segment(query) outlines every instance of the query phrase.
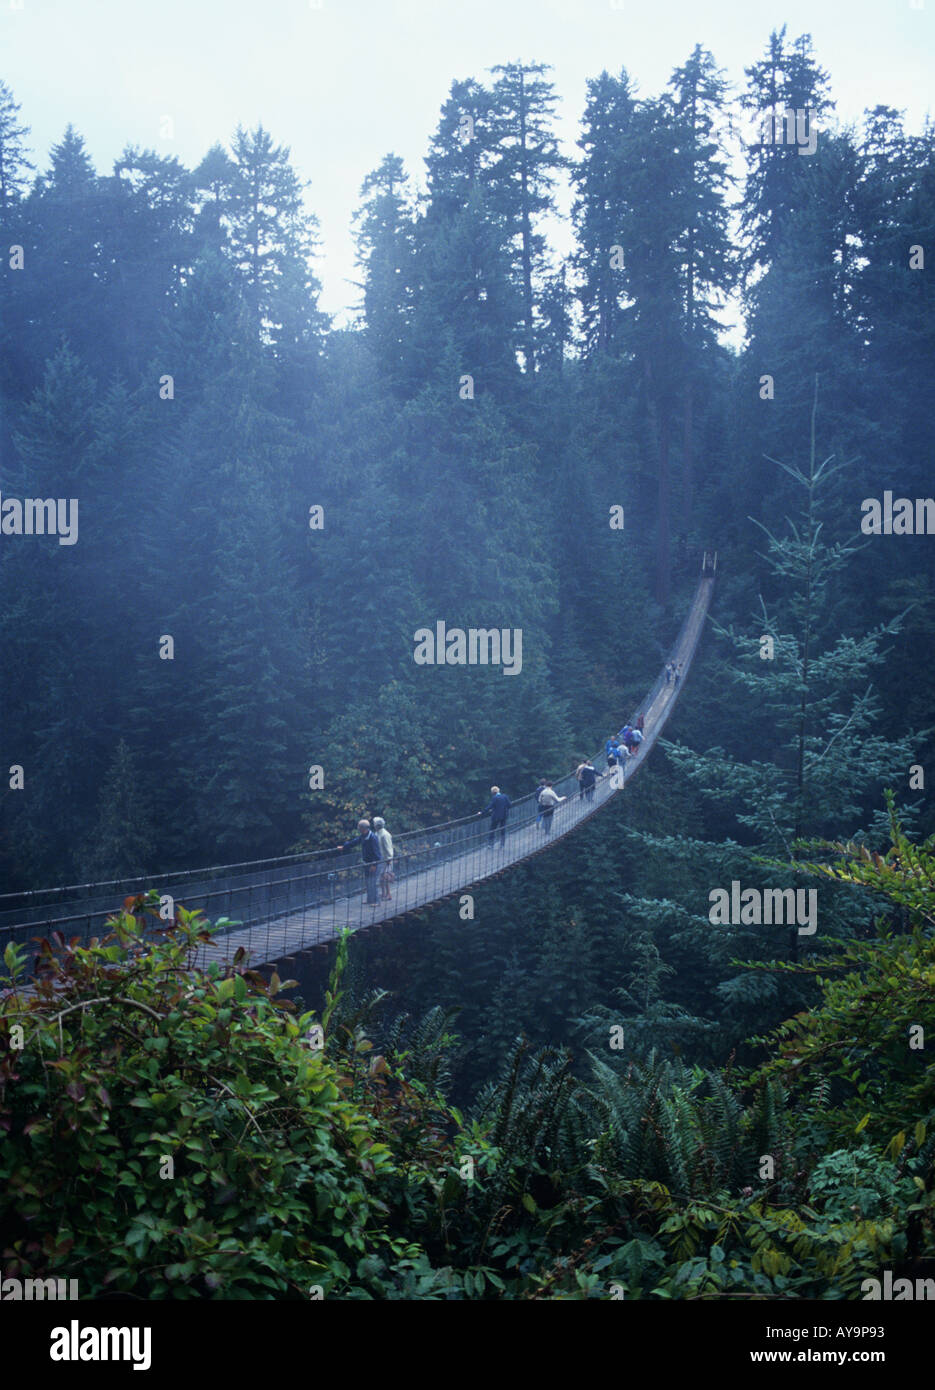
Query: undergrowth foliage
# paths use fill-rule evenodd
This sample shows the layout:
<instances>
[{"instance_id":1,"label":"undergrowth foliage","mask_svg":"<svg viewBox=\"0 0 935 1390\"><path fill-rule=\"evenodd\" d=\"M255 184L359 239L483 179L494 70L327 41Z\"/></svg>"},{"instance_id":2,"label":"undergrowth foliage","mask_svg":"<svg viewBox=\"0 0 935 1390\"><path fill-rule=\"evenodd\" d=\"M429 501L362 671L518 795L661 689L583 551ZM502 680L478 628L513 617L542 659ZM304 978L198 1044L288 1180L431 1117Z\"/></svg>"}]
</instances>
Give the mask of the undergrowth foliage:
<instances>
[{"instance_id":1,"label":"undergrowth foliage","mask_svg":"<svg viewBox=\"0 0 935 1390\"><path fill-rule=\"evenodd\" d=\"M23 975L25 949L8 946L5 959L15 986L2 1002L3 1055L0 1064L0 1185L3 1189L0 1241L5 1267L33 1276L67 1268L87 1297L115 1290L143 1297L307 1295L310 1284L345 1290L359 1258L380 1242L381 1182L392 1164L373 1119L348 1096L348 1078L303 1039L312 1019L278 997L283 984L275 974L269 982L237 962L230 971L191 969L193 952L208 936L196 913L181 908L171 928L154 934L145 916L125 911L112 920L109 936L85 949L57 939L40 944L38 979L30 993L15 984ZM11 1047L15 1027L23 1028L22 1047ZM393 1258L405 1255L405 1242L395 1242Z\"/></svg>"},{"instance_id":2,"label":"undergrowth foliage","mask_svg":"<svg viewBox=\"0 0 935 1390\"><path fill-rule=\"evenodd\" d=\"M757 1041L766 1058L757 1069L689 1067L680 1057L583 1054L534 1046L522 1036L468 1115L446 1100L455 1009L380 1020L388 999L382 990L357 999L346 985L348 936L340 940L320 1020L281 996L291 983L262 977L238 954L228 968L196 969L194 955L213 929L182 906L171 923L159 923L157 896L129 901L88 948L55 937L39 944L35 978L26 984L27 950L8 946L0 997L0 1254L7 1274L77 1278L81 1296L389 1299L860 1298L863 1281L882 1270L930 1278L935 1267L935 1084L925 1048L909 1046L909 1030L932 1020L935 993L933 844L910 844L893 812L891 851L877 856L852 843L824 844L824 858L795 865L872 891L906 929L881 915L878 939L843 943L800 963L750 962L748 968L812 972L822 1001Z\"/></svg>"}]
</instances>

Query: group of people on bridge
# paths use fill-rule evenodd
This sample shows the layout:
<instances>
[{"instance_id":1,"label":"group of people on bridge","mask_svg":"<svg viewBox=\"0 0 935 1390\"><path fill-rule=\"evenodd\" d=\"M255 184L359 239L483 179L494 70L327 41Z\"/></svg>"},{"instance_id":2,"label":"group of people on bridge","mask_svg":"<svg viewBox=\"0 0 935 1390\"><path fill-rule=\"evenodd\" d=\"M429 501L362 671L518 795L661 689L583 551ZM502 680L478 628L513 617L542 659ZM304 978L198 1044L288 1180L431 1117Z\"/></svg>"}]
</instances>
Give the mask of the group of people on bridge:
<instances>
[{"instance_id":1,"label":"group of people on bridge","mask_svg":"<svg viewBox=\"0 0 935 1390\"><path fill-rule=\"evenodd\" d=\"M628 759L635 755L644 737L644 715L640 712L632 726L626 723L618 734L607 741L606 748L608 769L607 773L598 773L591 761L585 760L578 764L575 775L579 788L578 797L588 801L593 800L597 782L618 766L622 769ZM476 816L490 815L489 840L492 846L498 841L501 848L505 843L507 821L512 803L507 795L495 784L491 789L490 801ZM550 779L540 778L534 792L537 809L536 823L546 835L551 834L552 820L557 806L568 799L556 792Z\"/></svg>"},{"instance_id":2,"label":"group of people on bridge","mask_svg":"<svg viewBox=\"0 0 935 1390\"><path fill-rule=\"evenodd\" d=\"M505 845L506 825L512 803L507 795L497 786L491 786L491 798L486 807L476 813L477 817L490 814L489 840L492 845L499 835L499 846ZM550 833L552 820L556 807L567 799L556 792L551 781L541 777L535 789L537 811L536 824L541 826L546 834ZM591 796L598 776L590 764L581 764L577 773L583 796L586 784L582 779L582 769L589 768L592 775L590 786Z\"/></svg>"},{"instance_id":3,"label":"group of people on bridge","mask_svg":"<svg viewBox=\"0 0 935 1390\"><path fill-rule=\"evenodd\" d=\"M605 747L608 773L619 767L622 777L631 756L635 756L644 736L644 716L639 713L633 725L627 724L614 736L607 740Z\"/></svg>"},{"instance_id":4,"label":"group of people on bridge","mask_svg":"<svg viewBox=\"0 0 935 1390\"><path fill-rule=\"evenodd\" d=\"M358 823L356 836L338 847L339 851L346 851L357 845L361 850L367 902L371 904L392 899L391 886L395 879L393 868L394 850L392 836L386 828L385 819L378 816L373 818L372 827L369 819L362 818Z\"/></svg>"},{"instance_id":5,"label":"group of people on bridge","mask_svg":"<svg viewBox=\"0 0 935 1390\"><path fill-rule=\"evenodd\" d=\"M372 821L363 817L358 823L356 836L338 847L341 852L358 846L361 852L367 903L376 905L379 901L390 901L395 874L393 868L394 851L392 838L383 817L376 816ZM628 723L606 742L607 772L599 774L591 761L585 760L578 764L574 774L579 786L578 796L585 800L593 800L597 782L618 768L622 777L628 760L636 754L644 736L644 716L640 712L632 725ZM505 847L507 823L512 804L507 794L495 785L490 788L490 800L484 808L475 813L479 818L489 814L489 844ZM550 780L540 777L534 793L537 807L536 823L546 836L551 833L553 816L558 805L569 799L556 793ZM672 674L677 684L681 668L670 663L666 667L666 684Z\"/></svg>"}]
</instances>

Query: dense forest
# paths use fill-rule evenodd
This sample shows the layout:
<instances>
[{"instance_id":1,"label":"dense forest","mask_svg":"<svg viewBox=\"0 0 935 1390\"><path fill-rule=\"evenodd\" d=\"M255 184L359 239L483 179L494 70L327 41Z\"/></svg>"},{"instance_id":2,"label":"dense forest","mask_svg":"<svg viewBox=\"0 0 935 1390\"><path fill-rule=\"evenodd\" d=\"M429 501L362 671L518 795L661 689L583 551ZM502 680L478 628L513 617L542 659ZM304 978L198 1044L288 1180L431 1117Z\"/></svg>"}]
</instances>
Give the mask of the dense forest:
<instances>
[{"instance_id":1,"label":"dense forest","mask_svg":"<svg viewBox=\"0 0 935 1390\"><path fill-rule=\"evenodd\" d=\"M924 524L935 388L935 126L909 133L899 111L879 104L845 125L809 37L773 31L736 94L710 51L697 45L654 97L625 70L591 79L573 160L556 139L557 98L545 64L515 61L452 84L418 174L390 151L363 180L354 224L361 291L357 325L338 329L318 307L318 225L286 145L260 126L213 145L196 168L132 145L102 174L70 125L39 172L17 95L0 84L0 892L135 876L318 849L347 839L360 815L383 815L394 833L477 810L495 781L516 798L595 751L655 680L709 549L719 552L713 612L678 711L638 780L562 848L478 889L470 925L451 904L337 946L326 960L289 966L336 1045L320 1065L321 1112L285 1078L299 1051L298 1026L260 975L204 984L201 1014L185 1018L124 917L110 963L121 990L181 1031L169 1050L187 1076L209 1011L244 1084L224 1083L262 1109L271 1058L302 1144L262 1169L270 1229L305 1210L276 1203L288 1169L300 1193L325 1128L338 1206L314 1212L317 1234L270 1249L261 1223L233 1273L220 1252L241 1211L171 1256L192 1294L269 1297L314 1281L339 1298L606 1297L610 1278L632 1298L747 1292L770 1297L852 1297L882 1262L935 1272L935 1076L925 1053L898 1039L932 1019L935 892L927 776L935 749L935 549ZM417 665L412 634L437 622L523 630L523 670ZM734 883L817 889L817 932L712 923L709 894ZM154 1074L91 1046L52 1119L97 1134L114 1084L133 1095ZM76 537L19 535L7 498L75 499ZM165 1280L142 1272L158 1220L113 1276L78 1230L89 1281L165 1296ZM59 989L102 989L94 947L59 964ZM26 1255L18 1217L0 1219L3 1254L47 1272L58 1255ZM256 1169L241 1137L222 1182L234 1190ZM194 1104L189 1161L218 1118ZM555 253L566 185L574 251ZM30 1005L54 1041L52 988ZM359 1263L331 1254L351 1221ZM14 1144L3 1177L26 1194ZM23 1209L55 1187L52 1162ZM9 1099L3 1128L26 1122Z\"/></svg>"}]
</instances>

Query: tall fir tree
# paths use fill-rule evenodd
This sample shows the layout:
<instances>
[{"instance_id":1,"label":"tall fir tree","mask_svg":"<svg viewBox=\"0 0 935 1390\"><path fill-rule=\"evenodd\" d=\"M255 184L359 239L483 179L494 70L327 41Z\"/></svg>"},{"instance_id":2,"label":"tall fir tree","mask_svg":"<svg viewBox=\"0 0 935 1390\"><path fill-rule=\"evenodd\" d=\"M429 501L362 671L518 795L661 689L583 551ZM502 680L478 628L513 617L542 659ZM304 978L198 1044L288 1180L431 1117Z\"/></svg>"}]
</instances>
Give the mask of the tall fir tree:
<instances>
[{"instance_id":1,"label":"tall fir tree","mask_svg":"<svg viewBox=\"0 0 935 1390\"><path fill-rule=\"evenodd\" d=\"M513 277L512 232L505 214L497 209L487 176L496 154L492 129L492 93L474 81L453 83L426 158L427 191L415 229L418 293L414 308L413 348L419 377L423 382L433 376L440 360L453 359L457 378L469 373L477 391L490 391L503 400L515 392L516 361L520 340L521 303Z\"/></svg>"},{"instance_id":2,"label":"tall fir tree","mask_svg":"<svg viewBox=\"0 0 935 1390\"><path fill-rule=\"evenodd\" d=\"M579 292L585 353L612 352L617 345L623 310L624 281L621 275L624 250L621 242L625 202L625 176L621 154L635 107L634 87L625 69L615 78L605 71L587 83L588 96L578 145L584 153L571 172L576 194L572 212L578 243L575 266L581 281Z\"/></svg>"},{"instance_id":3,"label":"tall fir tree","mask_svg":"<svg viewBox=\"0 0 935 1390\"><path fill-rule=\"evenodd\" d=\"M807 1001L809 992L781 972L736 973L732 959L792 960L828 939L869 928L868 906L845 891L826 890L817 905L817 931L801 935L805 920L760 926L752 915L727 925L710 917L711 891L732 886L789 889L789 874L769 864L789 861L800 838L833 835L835 826L863 824L871 844L884 830L877 806L884 786L904 786L916 739L890 726L872 686L871 672L883 668L902 623L897 618L856 635L849 604L841 589L841 577L863 552L856 545L825 540L825 517L840 497L846 465L817 457L817 384L810 441L803 465L781 464L795 483L801 511L781 535L761 522L772 594L761 597L752 633L714 626L728 650L715 672L721 710L708 709L718 733L704 750L665 744L676 778L702 798L708 824L717 827L723 837L716 841L687 836L642 835L647 875L663 867L669 886L654 910L642 892L636 894L668 961L691 959L706 1002L695 1011L702 1017L730 1008L730 1021L721 1018L720 1035L737 1043L756 1030L764 1014L776 1021ZM805 890L803 880L793 877L792 888Z\"/></svg>"},{"instance_id":4,"label":"tall fir tree","mask_svg":"<svg viewBox=\"0 0 935 1390\"><path fill-rule=\"evenodd\" d=\"M780 243L786 238L797 208L800 180L806 173L811 156L805 152L835 105L828 93L829 75L815 62L810 35L802 35L788 46L785 26L771 32L764 57L744 70L749 80L741 98L751 136L746 145L747 175L740 223L746 239L746 274L769 265Z\"/></svg>"},{"instance_id":5,"label":"tall fir tree","mask_svg":"<svg viewBox=\"0 0 935 1390\"><path fill-rule=\"evenodd\" d=\"M238 125L232 144L233 171L225 206L229 253L243 277L246 301L257 338L284 350L319 334L324 324L317 303L320 286L311 266L318 239L318 220L303 207L303 187L290 162L290 149L275 144L270 134L260 124L250 132Z\"/></svg>"},{"instance_id":6,"label":"tall fir tree","mask_svg":"<svg viewBox=\"0 0 935 1390\"><path fill-rule=\"evenodd\" d=\"M357 262L364 272L361 309L365 336L378 370L388 385L399 389L410 377L411 346L410 339L415 280L413 218L409 182L402 160L397 155L387 154L378 168L366 177L360 191L362 202L355 215L357 251Z\"/></svg>"},{"instance_id":7,"label":"tall fir tree","mask_svg":"<svg viewBox=\"0 0 935 1390\"><path fill-rule=\"evenodd\" d=\"M522 344L527 371L536 370L537 310L541 287L539 282L546 260L546 240L538 225L542 217L556 208L552 192L558 172L566 166L554 133L554 109L557 100L553 84L544 78L550 65L514 63L493 67L495 75L488 126L490 145L495 154L486 174L494 209L505 218L515 250L515 266L522 297Z\"/></svg>"},{"instance_id":8,"label":"tall fir tree","mask_svg":"<svg viewBox=\"0 0 935 1390\"><path fill-rule=\"evenodd\" d=\"M83 873L101 880L141 877L151 871L155 840L148 807L147 780L140 765L124 739L119 739L101 786L97 814L82 864Z\"/></svg>"},{"instance_id":9,"label":"tall fir tree","mask_svg":"<svg viewBox=\"0 0 935 1390\"><path fill-rule=\"evenodd\" d=\"M8 215L22 199L28 186L29 172L35 168L27 156L25 138L30 132L30 128L20 122L19 115L22 106L15 101L12 91L6 83L0 80L0 224L6 232Z\"/></svg>"},{"instance_id":10,"label":"tall fir tree","mask_svg":"<svg viewBox=\"0 0 935 1390\"><path fill-rule=\"evenodd\" d=\"M679 201L684 209L676 249L683 270L682 335L685 346L682 397L682 426L681 529L686 532L691 524L695 487L695 411L699 395L704 399L703 383L710 383L720 324L718 312L725 304L735 282L735 258L731 248L727 194L732 180L727 171L727 84L711 53L697 44L686 63L674 71L668 85L674 112L677 147L684 165L680 180Z\"/></svg>"}]
</instances>

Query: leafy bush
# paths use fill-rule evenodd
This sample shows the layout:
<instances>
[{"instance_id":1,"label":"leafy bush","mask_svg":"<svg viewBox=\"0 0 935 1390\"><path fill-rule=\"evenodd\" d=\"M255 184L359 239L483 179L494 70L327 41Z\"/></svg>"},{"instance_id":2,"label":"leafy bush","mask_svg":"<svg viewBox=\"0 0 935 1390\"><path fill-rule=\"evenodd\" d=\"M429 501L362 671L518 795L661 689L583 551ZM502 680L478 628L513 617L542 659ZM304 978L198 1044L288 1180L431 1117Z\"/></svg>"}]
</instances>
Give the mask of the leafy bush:
<instances>
[{"instance_id":1,"label":"leafy bush","mask_svg":"<svg viewBox=\"0 0 935 1390\"><path fill-rule=\"evenodd\" d=\"M820 1206L826 1215L846 1219L852 1215L860 1219L875 1218L889 1214L899 1201L904 1205L912 1199L914 1192L911 1180L900 1177L895 1164L883 1158L866 1144L850 1150L838 1150L825 1156L816 1166L809 1177L809 1194L813 1205Z\"/></svg>"},{"instance_id":2,"label":"leafy bush","mask_svg":"<svg viewBox=\"0 0 935 1390\"><path fill-rule=\"evenodd\" d=\"M42 942L36 987L23 990L24 948L7 947L11 989L0 1002L0 1129L0 1250L8 1270L35 1277L66 1273L78 1279L82 1298L116 1290L142 1297L308 1297L311 1285L344 1297L367 1297L373 1257L395 1262L420 1254L409 1242L386 1235L381 1187L394 1168L387 1147L377 1139L377 1121L346 1095L348 1083L322 1049L307 1045L312 1015L293 1016L293 1007L277 998L282 982L239 969L192 970L193 951L209 937L197 915L179 907L177 921L155 937L138 902L111 921L112 934L87 948Z\"/></svg>"},{"instance_id":3,"label":"leafy bush","mask_svg":"<svg viewBox=\"0 0 935 1390\"><path fill-rule=\"evenodd\" d=\"M40 944L36 984L24 988L25 950L7 948L8 988L0 999L0 1256L11 1274L78 1278L81 1296L118 1292L141 1297L307 1297L314 1286L326 1297L356 1299L859 1298L861 1280L885 1267L928 1274L935 1246L935 1097L932 1066L909 1030L931 1017L935 976L932 855L906 842L894 818L894 851L885 857L838 845L834 876L878 891L908 913L907 931L848 944L836 954L781 968L815 974L822 1001L762 1040L771 1053L756 1073L705 1070L655 1056L608 1063L594 1055L590 1082L575 1077L570 1054L517 1042L498 1079L482 1091L475 1114L464 1118L439 1092L448 1079L452 1012L440 1009L373 1029L382 991L356 1002L342 986L348 940L341 939L319 1026L280 997L284 984L247 970L240 952L229 970L193 968L194 954L210 933L194 912L153 930L156 902L129 901L106 939L84 948L57 939Z\"/></svg>"}]
</instances>

